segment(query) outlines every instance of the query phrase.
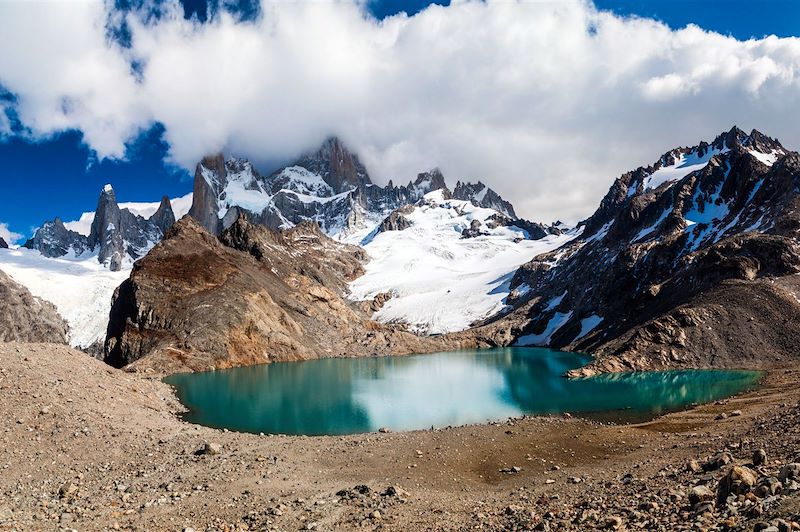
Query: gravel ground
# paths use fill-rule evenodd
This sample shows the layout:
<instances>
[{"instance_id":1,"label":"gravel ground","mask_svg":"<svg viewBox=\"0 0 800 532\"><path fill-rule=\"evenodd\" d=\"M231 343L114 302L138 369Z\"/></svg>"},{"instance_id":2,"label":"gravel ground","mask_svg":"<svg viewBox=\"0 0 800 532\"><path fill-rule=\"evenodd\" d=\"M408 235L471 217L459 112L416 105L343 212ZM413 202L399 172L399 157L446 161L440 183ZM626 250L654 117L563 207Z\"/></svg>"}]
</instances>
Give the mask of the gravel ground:
<instances>
[{"instance_id":1,"label":"gravel ground","mask_svg":"<svg viewBox=\"0 0 800 532\"><path fill-rule=\"evenodd\" d=\"M771 532L794 529L800 513L800 464L800 441L798 371L790 369L771 370L760 389L732 399L665 416L644 424L618 425L568 417L541 417L429 431L312 438L240 434L191 425L178 419L181 408L170 388L155 378L121 372L62 345L0 343L0 411L3 421L0 443L0 530L346 530L351 529L426 530L767 530Z\"/></svg>"}]
</instances>

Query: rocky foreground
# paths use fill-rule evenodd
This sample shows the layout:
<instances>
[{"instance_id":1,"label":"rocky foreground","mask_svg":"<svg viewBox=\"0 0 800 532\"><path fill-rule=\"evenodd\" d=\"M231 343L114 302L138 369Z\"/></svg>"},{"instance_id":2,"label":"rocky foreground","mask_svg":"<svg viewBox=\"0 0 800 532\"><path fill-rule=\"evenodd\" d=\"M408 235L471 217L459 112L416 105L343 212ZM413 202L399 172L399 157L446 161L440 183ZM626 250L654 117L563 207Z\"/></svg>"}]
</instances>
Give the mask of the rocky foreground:
<instances>
[{"instance_id":1,"label":"rocky foreground","mask_svg":"<svg viewBox=\"0 0 800 532\"><path fill-rule=\"evenodd\" d=\"M800 442L798 369L770 371L761 389L736 398L635 425L618 425L566 417L514 419L506 422L429 431L309 438L231 433L187 424L177 417L181 408L168 386L153 378L119 371L63 345L0 343L0 400L4 421L0 451L0 530L299 530L369 529L406 530L797 530L800 511Z\"/></svg>"}]
</instances>

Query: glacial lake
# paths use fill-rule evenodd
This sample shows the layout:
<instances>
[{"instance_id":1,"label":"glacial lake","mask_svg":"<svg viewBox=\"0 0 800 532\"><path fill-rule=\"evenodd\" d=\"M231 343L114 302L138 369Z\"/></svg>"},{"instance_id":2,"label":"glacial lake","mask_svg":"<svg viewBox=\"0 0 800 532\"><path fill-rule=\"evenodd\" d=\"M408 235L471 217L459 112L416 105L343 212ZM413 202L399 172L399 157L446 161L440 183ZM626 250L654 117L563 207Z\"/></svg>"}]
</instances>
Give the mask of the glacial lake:
<instances>
[{"instance_id":1,"label":"glacial lake","mask_svg":"<svg viewBox=\"0 0 800 532\"><path fill-rule=\"evenodd\" d=\"M564 372L584 365L591 359L587 355L563 352L544 348L504 348L391 357L339 358L277 363L200 373L176 374L164 379L175 388L179 399L189 409L183 418L192 423L244 432L304 435L337 435L375 431L383 427L396 431L469 424L529 414L624 412L629 415L650 416L724 398L755 387L762 374L750 371L696 370L614 374L578 379L563 378Z\"/></svg>"}]
</instances>

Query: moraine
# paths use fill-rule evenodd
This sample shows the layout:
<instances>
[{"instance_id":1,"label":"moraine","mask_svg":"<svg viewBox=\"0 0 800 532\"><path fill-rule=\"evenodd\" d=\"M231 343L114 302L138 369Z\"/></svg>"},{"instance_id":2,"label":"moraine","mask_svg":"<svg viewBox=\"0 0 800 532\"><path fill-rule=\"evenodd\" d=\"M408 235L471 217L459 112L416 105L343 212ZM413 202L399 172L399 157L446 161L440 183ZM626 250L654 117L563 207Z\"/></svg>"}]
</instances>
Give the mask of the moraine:
<instances>
[{"instance_id":1,"label":"moraine","mask_svg":"<svg viewBox=\"0 0 800 532\"><path fill-rule=\"evenodd\" d=\"M174 386L181 401L189 410L184 416L188 422L246 432L315 435L347 434L374 431L384 427L393 430L410 430L485 422L523 415L558 414L568 412L585 414L625 410L639 416L655 415L730 396L755 387L761 374L757 372L725 370L693 370L616 374L580 379L564 379L563 373L588 363L590 356L541 348L506 348L439 353L401 357L334 358L297 362L286 362L201 373L178 374L167 377L166 382Z\"/></svg>"}]
</instances>

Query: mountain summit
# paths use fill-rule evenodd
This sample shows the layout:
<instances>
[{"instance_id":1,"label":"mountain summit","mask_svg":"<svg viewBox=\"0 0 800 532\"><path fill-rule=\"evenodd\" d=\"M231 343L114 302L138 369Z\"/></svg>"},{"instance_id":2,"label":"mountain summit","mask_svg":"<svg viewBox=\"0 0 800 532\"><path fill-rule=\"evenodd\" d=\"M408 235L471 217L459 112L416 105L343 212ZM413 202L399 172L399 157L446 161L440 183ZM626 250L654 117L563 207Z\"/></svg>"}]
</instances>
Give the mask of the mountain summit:
<instances>
[{"instance_id":1,"label":"mountain summit","mask_svg":"<svg viewBox=\"0 0 800 532\"><path fill-rule=\"evenodd\" d=\"M395 186L391 181L384 187L373 184L367 170L355 155L335 136L324 142L318 150L302 156L295 162L268 175L261 175L248 160L226 159L221 155L205 157L196 167L193 204L189 214L212 234L219 234L233 224L240 214L246 214L251 222L273 229L289 228L305 221L314 221L328 234L335 237L368 235L394 210L422 199L424 195L436 190L444 190L444 197L470 201L478 206L494 209L510 219L517 219L513 207L495 192L481 183L473 185L459 182L454 192L450 191L440 170L436 169L421 173L408 185Z\"/></svg>"},{"instance_id":2,"label":"mountain summit","mask_svg":"<svg viewBox=\"0 0 800 532\"><path fill-rule=\"evenodd\" d=\"M160 240L166 229L174 223L175 217L168 198L163 198L160 206L154 215L147 219L124 208L120 208L114 191L111 185L105 185L100 194L89 234L85 235L68 229L58 217L42 225L23 246L37 250L46 257L78 256L88 253L97 253L98 261L113 271L117 271L144 255Z\"/></svg>"}]
</instances>

